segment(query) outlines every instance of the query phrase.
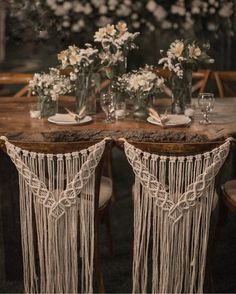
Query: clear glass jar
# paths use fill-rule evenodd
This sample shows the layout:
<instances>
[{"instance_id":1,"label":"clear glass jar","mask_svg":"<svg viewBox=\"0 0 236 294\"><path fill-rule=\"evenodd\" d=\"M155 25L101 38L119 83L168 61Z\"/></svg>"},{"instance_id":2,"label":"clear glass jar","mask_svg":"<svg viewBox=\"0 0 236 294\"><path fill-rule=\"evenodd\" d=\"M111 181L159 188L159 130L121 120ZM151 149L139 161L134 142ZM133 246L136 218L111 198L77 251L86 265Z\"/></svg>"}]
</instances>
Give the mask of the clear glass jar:
<instances>
[{"instance_id":1,"label":"clear glass jar","mask_svg":"<svg viewBox=\"0 0 236 294\"><path fill-rule=\"evenodd\" d=\"M180 114L185 112L184 111L187 105L191 105L192 91L192 70L186 69L188 70L184 70L183 74L183 78L179 78L176 74L172 74L171 76L171 80L172 100L172 113Z\"/></svg>"},{"instance_id":2,"label":"clear glass jar","mask_svg":"<svg viewBox=\"0 0 236 294\"><path fill-rule=\"evenodd\" d=\"M54 115L58 112L58 100L53 100L52 97L48 96L38 96L38 101L40 113L41 118L42 117L48 117Z\"/></svg>"}]
</instances>

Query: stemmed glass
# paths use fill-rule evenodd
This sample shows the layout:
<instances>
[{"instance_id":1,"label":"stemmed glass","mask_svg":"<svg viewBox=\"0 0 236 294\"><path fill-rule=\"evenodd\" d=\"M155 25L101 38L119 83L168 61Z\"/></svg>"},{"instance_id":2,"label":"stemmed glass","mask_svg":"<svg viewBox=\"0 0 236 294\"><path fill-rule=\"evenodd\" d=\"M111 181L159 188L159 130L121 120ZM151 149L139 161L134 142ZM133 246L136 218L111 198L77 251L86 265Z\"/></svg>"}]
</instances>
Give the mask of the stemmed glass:
<instances>
[{"instance_id":1,"label":"stemmed glass","mask_svg":"<svg viewBox=\"0 0 236 294\"><path fill-rule=\"evenodd\" d=\"M209 120L208 116L209 112L211 112L213 108L214 104L214 94L212 93L200 93L198 97L198 104L202 113L204 117L205 118L198 123L207 125L213 123Z\"/></svg>"},{"instance_id":2,"label":"stemmed glass","mask_svg":"<svg viewBox=\"0 0 236 294\"><path fill-rule=\"evenodd\" d=\"M113 117L114 119L115 106L114 95L111 91L110 93L105 93L101 94L100 100L100 104L102 109L105 113L106 115L106 119L103 121L106 123L110 123L114 122Z\"/></svg>"}]
</instances>

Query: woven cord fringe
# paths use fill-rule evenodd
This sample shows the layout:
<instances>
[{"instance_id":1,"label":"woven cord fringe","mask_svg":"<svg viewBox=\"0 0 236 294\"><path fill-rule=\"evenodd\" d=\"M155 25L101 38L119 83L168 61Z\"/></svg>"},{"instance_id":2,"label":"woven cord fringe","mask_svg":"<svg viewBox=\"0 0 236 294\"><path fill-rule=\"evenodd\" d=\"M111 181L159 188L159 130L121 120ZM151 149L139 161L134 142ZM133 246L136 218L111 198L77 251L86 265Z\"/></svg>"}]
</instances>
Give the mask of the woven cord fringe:
<instances>
[{"instance_id":1,"label":"woven cord fringe","mask_svg":"<svg viewBox=\"0 0 236 294\"><path fill-rule=\"evenodd\" d=\"M9 143L4 137L8 154L18 170L19 176L21 223L21 227L24 273L24 287L26 293L93 293L93 270L94 248L94 211L95 169L101 158L106 144L105 140L87 149L77 152L53 155L25 151ZM78 251L81 258L81 283L78 283ZM81 284L81 288L78 292L78 284Z\"/></svg>"},{"instance_id":2,"label":"woven cord fringe","mask_svg":"<svg viewBox=\"0 0 236 294\"><path fill-rule=\"evenodd\" d=\"M193 156L160 156L141 151L124 140L124 149L128 160L132 167L135 174L134 203L134 245L133 268L133 293L148 293L147 285L150 268L147 263L151 261L152 271L152 293L203 293L203 288L208 238L211 211L214 194L214 185L215 177L228 155L230 145L230 141L226 141L223 145L209 152Z\"/></svg>"}]
</instances>

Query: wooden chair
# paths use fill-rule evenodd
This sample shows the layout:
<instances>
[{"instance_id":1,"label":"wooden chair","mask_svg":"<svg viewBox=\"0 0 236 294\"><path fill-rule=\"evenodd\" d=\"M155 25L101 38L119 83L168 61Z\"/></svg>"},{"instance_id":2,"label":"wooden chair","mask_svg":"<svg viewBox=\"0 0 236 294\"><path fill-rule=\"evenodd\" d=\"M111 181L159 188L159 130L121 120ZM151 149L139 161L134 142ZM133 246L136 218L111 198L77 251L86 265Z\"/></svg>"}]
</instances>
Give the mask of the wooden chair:
<instances>
[{"instance_id":1,"label":"wooden chair","mask_svg":"<svg viewBox=\"0 0 236 294\"><path fill-rule=\"evenodd\" d=\"M32 95L28 85L29 81L33 78L33 74L29 73L14 73L8 72L6 73L0 73L0 86L22 86L21 88L17 90L17 92L12 96L17 97L21 97L25 95L28 96Z\"/></svg>"},{"instance_id":2,"label":"wooden chair","mask_svg":"<svg viewBox=\"0 0 236 294\"><path fill-rule=\"evenodd\" d=\"M215 80L220 98L229 97L235 97L236 95L236 89L235 85L236 79L236 71L214 71L212 74L212 78Z\"/></svg>"},{"instance_id":3,"label":"wooden chair","mask_svg":"<svg viewBox=\"0 0 236 294\"><path fill-rule=\"evenodd\" d=\"M98 229L100 214L104 214L107 208L112 195L112 182L108 178L102 177L102 168L103 162L110 147L110 141L73 142L72 144L64 143L44 143L40 144L33 142L8 142L4 137L0 143L1 148L6 151L12 160L21 176L20 181L24 185L21 187L31 187L27 191L25 195L31 195L32 199L24 199L24 195L20 194L20 200L23 220L21 220L22 228L22 232L29 234L34 230L34 236L28 236L29 241L23 238L23 249L24 265L26 272L24 279L26 292L31 292L32 289L41 288L41 291L52 291L51 284L54 284L54 292L69 292L73 288L75 291L77 282L69 278L68 285L57 285L56 280L46 282L42 273L44 268L51 265L45 261L49 244L42 250L39 245L41 240L46 243L55 237L52 235L47 239L46 231L42 234L40 229L42 224L49 227L54 225L54 217L56 224L56 231L52 231L59 237L57 246L66 238L73 238L67 243L60 248L67 248L69 258L76 247L73 247L77 240L77 229L76 222L70 223L73 219L70 216L82 200L84 196L94 192L89 188L82 189L90 182L89 172L89 167L94 169L95 176L94 199L94 266L98 289L99 292L104 293L104 288L103 277L100 265L99 250ZM84 231L89 227L82 223L79 227L80 242L84 242L84 248L82 245L80 250L90 250L89 240L85 239ZM83 222L83 217L86 222L89 207L86 209L86 200L88 202L90 198L85 198L84 208L79 208L78 216L80 217L79 224ZM68 264L68 266L74 269L74 273L77 273L76 266L78 260L68 260L68 262L64 261L61 266ZM27 213L25 205L28 201L32 201L32 207L27 208L33 211L30 211L31 218L24 219ZM73 165L81 159L82 159L78 172ZM58 271L59 276L64 279L65 269L61 268L60 272ZM41 286L34 284L38 274L40 276ZM55 173L50 175L47 170L51 164ZM90 285L84 280L86 291L91 290ZM86 263L86 267L81 269L83 274L88 268L91 275L91 270ZM60 268L47 268L47 271L56 271ZM59 254L53 246L51 254ZM39 273L36 265L39 257ZM38 215L37 210L41 204L41 211ZM50 184L47 183L47 176L48 181L54 177ZM70 228L72 236L66 232ZM61 261L65 257L61 251ZM32 166L36 167L36 171L31 170ZM56 202L61 198L61 202ZM69 214L65 214L67 209ZM62 219L65 215L67 219ZM77 279L77 275L72 278ZM90 228L92 235L93 229ZM105 142L105 149L103 152L104 145ZM61 184L58 184L59 178ZM73 163L69 162L73 159ZM29 270L29 266L33 272Z\"/></svg>"},{"instance_id":4,"label":"wooden chair","mask_svg":"<svg viewBox=\"0 0 236 294\"><path fill-rule=\"evenodd\" d=\"M226 183L222 185L221 189L223 193L223 200L226 205L229 209L230 211L235 212L236 212L236 179L228 181Z\"/></svg>"},{"instance_id":5,"label":"wooden chair","mask_svg":"<svg viewBox=\"0 0 236 294\"><path fill-rule=\"evenodd\" d=\"M214 184L215 178L228 154L230 145L229 141L222 144L217 143L207 146L211 149L203 151L207 147L199 144L193 153L189 147L188 152L183 154L182 144L176 143L173 150L173 144L166 143L166 147L159 143L139 142L128 143L125 139L121 139L126 156L133 169L135 175L134 220L134 246L133 269L133 293L170 293L177 292L192 293L203 292L209 226L214 197ZM152 289L147 288L148 275L152 272ZM151 261L151 267L147 263ZM166 155L165 148L169 155Z\"/></svg>"},{"instance_id":6,"label":"wooden chair","mask_svg":"<svg viewBox=\"0 0 236 294\"><path fill-rule=\"evenodd\" d=\"M234 141L234 148L232 148L233 155L234 155L232 159L231 157L232 162L232 166L234 169L232 170L233 174L231 175L232 179L228 181L221 185L221 200L223 205L221 206L219 222L219 224L218 222L219 228L226 223L228 215L228 211L235 212L236 212L236 183L235 174L236 170L235 163L235 158L234 158L236 150L236 141Z\"/></svg>"}]
</instances>

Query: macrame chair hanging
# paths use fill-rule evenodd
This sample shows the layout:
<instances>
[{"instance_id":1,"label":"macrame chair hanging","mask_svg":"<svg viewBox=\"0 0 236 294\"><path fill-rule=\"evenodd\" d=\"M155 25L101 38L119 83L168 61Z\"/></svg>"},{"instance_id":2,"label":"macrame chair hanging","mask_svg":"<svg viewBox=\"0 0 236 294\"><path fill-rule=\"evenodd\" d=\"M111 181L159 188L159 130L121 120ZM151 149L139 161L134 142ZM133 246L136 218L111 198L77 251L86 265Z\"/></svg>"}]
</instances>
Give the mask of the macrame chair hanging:
<instances>
[{"instance_id":1,"label":"macrame chair hanging","mask_svg":"<svg viewBox=\"0 0 236 294\"><path fill-rule=\"evenodd\" d=\"M230 144L229 139L222 145L208 152L191 156L165 156L144 152L124 140L124 150L128 160L133 169L135 175L134 198L134 244L133 267L133 293L147 293L148 275L152 270L152 293L203 293L203 288L210 217L214 193L214 185L215 177L228 155Z\"/></svg>"},{"instance_id":2,"label":"macrame chair hanging","mask_svg":"<svg viewBox=\"0 0 236 294\"><path fill-rule=\"evenodd\" d=\"M21 228L23 256L24 286L26 293L93 293L94 244L94 239L95 189L95 172L103 155L106 143L106 139L88 148L76 152L61 154L48 154L32 152L19 148L8 141L4 136L0 138L4 141L7 152L17 169L19 174L20 206ZM78 283L79 268L81 269L81 283ZM79 256L81 261L81 267L77 267ZM81 284L80 291L78 291L79 284Z\"/></svg>"}]
</instances>

